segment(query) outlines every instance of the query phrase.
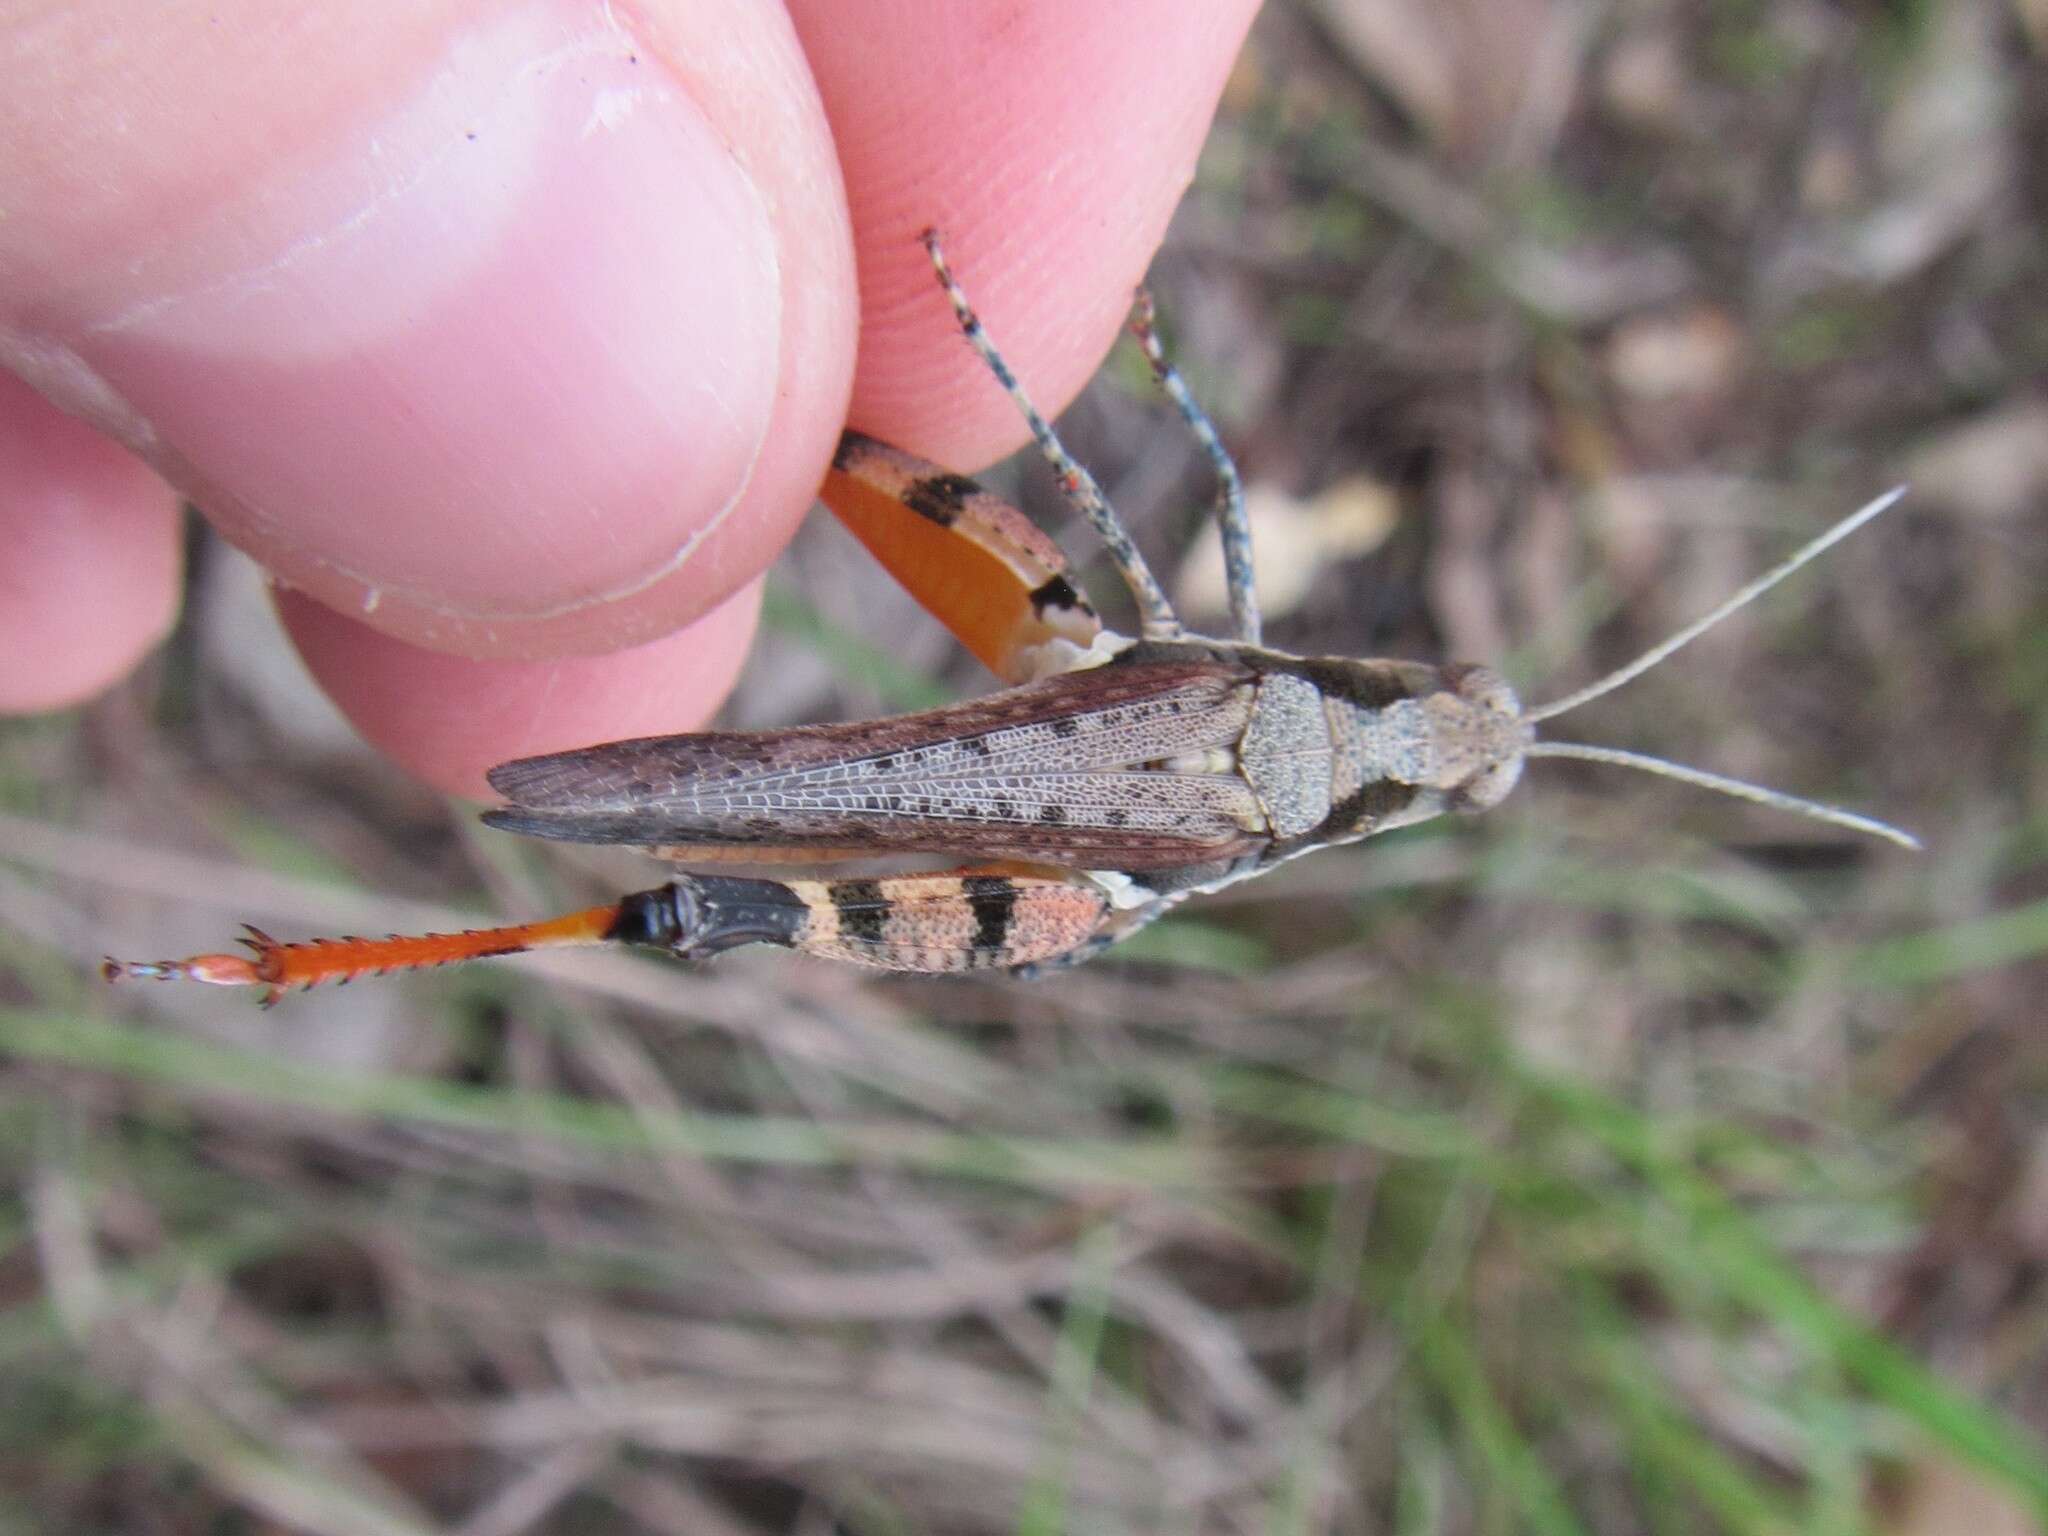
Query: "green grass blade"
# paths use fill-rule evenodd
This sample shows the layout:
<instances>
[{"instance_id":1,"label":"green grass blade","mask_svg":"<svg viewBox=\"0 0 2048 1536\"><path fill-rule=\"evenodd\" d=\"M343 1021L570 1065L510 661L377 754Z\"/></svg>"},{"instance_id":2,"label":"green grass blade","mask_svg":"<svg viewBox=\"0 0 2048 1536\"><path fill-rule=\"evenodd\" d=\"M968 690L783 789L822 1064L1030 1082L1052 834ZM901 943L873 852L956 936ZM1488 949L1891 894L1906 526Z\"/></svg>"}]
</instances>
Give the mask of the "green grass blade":
<instances>
[{"instance_id":1,"label":"green grass blade","mask_svg":"<svg viewBox=\"0 0 2048 1536\"><path fill-rule=\"evenodd\" d=\"M1656 1128L1637 1111L1584 1084L1521 1069L1521 1080L1592 1134L1685 1217L1692 1231L1687 1260L1703 1267L1723 1291L1829 1359L1867 1391L1959 1455L2008 1480L2048 1512L2048 1455L2034 1438L2008 1418L1949 1386L1899 1347L1827 1299L1794 1265L1780 1255L1729 1197L1666 1150Z\"/></svg>"},{"instance_id":2,"label":"green grass blade","mask_svg":"<svg viewBox=\"0 0 2048 1536\"><path fill-rule=\"evenodd\" d=\"M1540 1451L1532 1445L1491 1388L1479 1359L1470 1347L1471 1335L1439 1313L1406 1319L1415 1362L1428 1374L1443 1398L1458 1432L1469 1442L1478 1459L1511 1500L1520 1518L1515 1528L1553 1536L1587 1536L1586 1529L1573 1514L1556 1484L1545 1469Z\"/></svg>"},{"instance_id":3,"label":"green grass blade","mask_svg":"<svg viewBox=\"0 0 2048 1536\"><path fill-rule=\"evenodd\" d=\"M1118 1244L1115 1225L1104 1221L1085 1233L1077 1249L1074 1276L1056 1346L1048 1393L1045 1437L1040 1450L1040 1467L1027 1490L1016 1528L1020 1536L1056 1536L1069 1528L1069 1480L1071 1452L1082 1425L1106 1331L1113 1272Z\"/></svg>"},{"instance_id":4,"label":"green grass blade","mask_svg":"<svg viewBox=\"0 0 2048 1536\"><path fill-rule=\"evenodd\" d=\"M998 1184L1054 1189L1195 1188L1227 1182L1228 1166L1219 1150L1170 1137L1087 1140L966 1133L898 1122L829 1123L794 1117L705 1114L653 1117L616 1105L543 1092L504 1089L378 1073L355 1073L108 1020L21 1009L0 1009L0 1053L122 1075L196 1093L247 1096L343 1116L382 1116L459 1130L549 1138L569 1146L610 1153L687 1155L740 1164L804 1167L884 1166Z\"/></svg>"},{"instance_id":5,"label":"green grass blade","mask_svg":"<svg viewBox=\"0 0 2048 1536\"><path fill-rule=\"evenodd\" d=\"M1854 983L1870 987L1902 989L1928 985L2017 963L2048 953L2048 899L1937 929L1877 942L1853 951L1843 963L1844 975Z\"/></svg>"}]
</instances>

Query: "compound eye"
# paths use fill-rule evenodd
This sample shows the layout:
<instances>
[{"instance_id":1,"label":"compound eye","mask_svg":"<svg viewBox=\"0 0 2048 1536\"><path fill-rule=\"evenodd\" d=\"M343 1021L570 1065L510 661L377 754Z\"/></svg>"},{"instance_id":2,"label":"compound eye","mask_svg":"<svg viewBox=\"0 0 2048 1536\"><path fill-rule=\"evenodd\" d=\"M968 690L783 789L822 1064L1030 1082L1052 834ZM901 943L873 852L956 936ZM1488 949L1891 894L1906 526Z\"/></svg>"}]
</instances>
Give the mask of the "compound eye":
<instances>
[{"instance_id":1,"label":"compound eye","mask_svg":"<svg viewBox=\"0 0 2048 1536\"><path fill-rule=\"evenodd\" d=\"M1458 814L1476 814L1492 808L1505 799L1518 782L1523 770L1523 759L1518 755L1486 767L1452 791L1450 797L1450 808Z\"/></svg>"},{"instance_id":2,"label":"compound eye","mask_svg":"<svg viewBox=\"0 0 2048 1536\"><path fill-rule=\"evenodd\" d=\"M1473 705L1510 718L1518 718L1523 710L1518 695L1503 676L1489 667L1470 665L1458 670L1452 681L1453 689L1458 696Z\"/></svg>"}]
</instances>

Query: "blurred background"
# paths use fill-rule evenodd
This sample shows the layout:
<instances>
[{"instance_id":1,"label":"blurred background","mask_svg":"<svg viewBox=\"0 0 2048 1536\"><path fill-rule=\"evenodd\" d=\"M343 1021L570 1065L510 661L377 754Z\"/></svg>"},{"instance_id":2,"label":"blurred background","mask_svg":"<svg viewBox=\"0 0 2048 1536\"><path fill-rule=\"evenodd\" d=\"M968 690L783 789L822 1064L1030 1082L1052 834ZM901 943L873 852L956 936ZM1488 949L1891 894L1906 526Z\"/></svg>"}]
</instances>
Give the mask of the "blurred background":
<instances>
[{"instance_id":1,"label":"blurred background","mask_svg":"<svg viewBox=\"0 0 2048 1536\"><path fill-rule=\"evenodd\" d=\"M300 996L272 1014L210 988L100 988L95 959L208 948L245 919L290 936L529 916L651 883L633 855L514 844L382 766L318 703L279 648L259 580L228 550L198 541L187 621L146 674L91 710L0 731L0 1531L527 1532L2037 1532L2048 1509L2048 831L2038 790L2048 725L2048 4L2038 1L1274 0L1255 31L1154 280L1171 346L1251 483L1272 642L1299 651L1495 661L1540 700L1631 657L1889 483L1913 483L1899 510L1567 730L1863 808L1921 833L1924 856L1612 769L1541 762L1499 811L1320 855L1186 909L1107 961L1049 982L884 980L761 951L697 971L611 955L485 966ZM736 725L856 717L988 684L820 515L777 572L760 650L730 709ZM1184 595L1219 606L1200 457L1126 345L1065 426ZM1115 585L1034 464L991 477L1057 532L1112 610Z\"/></svg>"}]
</instances>

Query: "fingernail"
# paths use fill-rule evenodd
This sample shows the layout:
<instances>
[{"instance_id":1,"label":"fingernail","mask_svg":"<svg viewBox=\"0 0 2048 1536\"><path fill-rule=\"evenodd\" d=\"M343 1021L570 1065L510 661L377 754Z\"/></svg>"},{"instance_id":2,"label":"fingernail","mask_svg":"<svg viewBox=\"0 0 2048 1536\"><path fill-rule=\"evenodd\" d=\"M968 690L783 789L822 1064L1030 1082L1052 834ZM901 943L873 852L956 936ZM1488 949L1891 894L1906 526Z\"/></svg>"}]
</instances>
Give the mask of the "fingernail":
<instances>
[{"instance_id":1,"label":"fingernail","mask_svg":"<svg viewBox=\"0 0 2048 1536\"><path fill-rule=\"evenodd\" d=\"M137 302L78 338L76 353L133 415L148 453L230 533L290 582L373 623L387 603L454 620L533 624L631 594L674 569L746 486L775 402L780 296L768 211L742 168L674 78L617 31L542 35L530 18L513 18L456 45L410 101L240 207L241 226L219 242L240 257L228 270Z\"/></svg>"}]
</instances>

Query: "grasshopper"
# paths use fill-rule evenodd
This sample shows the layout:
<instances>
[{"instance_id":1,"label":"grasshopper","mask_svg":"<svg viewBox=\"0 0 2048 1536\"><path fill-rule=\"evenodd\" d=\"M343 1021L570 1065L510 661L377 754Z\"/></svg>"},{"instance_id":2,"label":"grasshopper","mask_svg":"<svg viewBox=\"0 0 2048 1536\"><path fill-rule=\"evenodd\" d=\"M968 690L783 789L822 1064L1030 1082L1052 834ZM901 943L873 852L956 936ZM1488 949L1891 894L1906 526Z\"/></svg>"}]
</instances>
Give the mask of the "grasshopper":
<instances>
[{"instance_id":1,"label":"grasshopper","mask_svg":"<svg viewBox=\"0 0 2048 1536\"><path fill-rule=\"evenodd\" d=\"M1190 635L1100 488L1031 403L954 277L935 231L922 240L965 338L1016 405L1069 500L1095 528L1138 607L1137 637L1105 629L1054 543L1018 511L968 479L853 431L845 433L819 496L882 564L1008 686L988 697L877 721L754 732L706 732L622 741L502 763L487 778L506 803L483 814L488 825L545 839L640 846L676 863L815 864L951 855L970 861L946 872L786 879L685 872L650 890L550 920L455 933L283 943L249 927L245 954L208 954L170 962L104 962L104 975L264 987L266 1007L294 986L563 945L630 944L694 958L757 942L889 971L938 974L1000 967L1027 977L1088 960L1188 898L1259 875L1298 855L1445 814L1484 812L1508 795L1531 757L1565 757L1633 767L1917 848L1909 834L1864 816L1630 751L1539 739L1535 728L1637 677L1896 503L1903 487L1873 500L1643 656L1566 698L1527 708L1501 674L1482 665L1296 656L1263 646L1242 484L1226 449L1162 350L1143 288L1130 323L1154 376L1213 464L1234 636L1222 640Z\"/></svg>"}]
</instances>

